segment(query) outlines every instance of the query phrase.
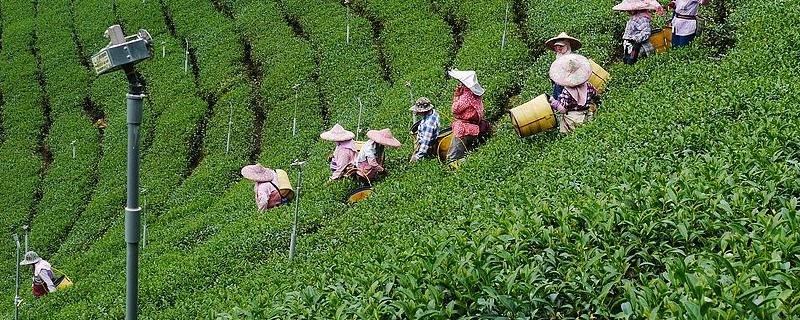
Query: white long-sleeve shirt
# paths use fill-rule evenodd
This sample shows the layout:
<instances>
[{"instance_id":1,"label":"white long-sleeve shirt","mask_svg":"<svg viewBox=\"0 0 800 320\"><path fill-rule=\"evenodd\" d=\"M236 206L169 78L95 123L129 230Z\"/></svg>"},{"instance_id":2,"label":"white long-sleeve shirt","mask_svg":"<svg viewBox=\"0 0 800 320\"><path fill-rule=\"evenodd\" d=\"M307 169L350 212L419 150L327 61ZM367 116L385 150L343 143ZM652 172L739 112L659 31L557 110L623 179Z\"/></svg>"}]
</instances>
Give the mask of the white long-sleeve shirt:
<instances>
[{"instance_id":1,"label":"white long-sleeve shirt","mask_svg":"<svg viewBox=\"0 0 800 320\"><path fill-rule=\"evenodd\" d=\"M694 34L697 29L697 21L694 19L684 19L676 16L672 19L673 34L680 36L686 36ZM700 5L705 3L705 0L675 0L675 13L686 16L696 16Z\"/></svg>"},{"instance_id":2,"label":"white long-sleeve shirt","mask_svg":"<svg viewBox=\"0 0 800 320\"><path fill-rule=\"evenodd\" d=\"M51 268L50 264L45 260L41 260L35 264L34 267L33 285L40 284L45 284L49 293L56 292L56 287L53 282L54 275Z\"/></svg>"}]
</instances>

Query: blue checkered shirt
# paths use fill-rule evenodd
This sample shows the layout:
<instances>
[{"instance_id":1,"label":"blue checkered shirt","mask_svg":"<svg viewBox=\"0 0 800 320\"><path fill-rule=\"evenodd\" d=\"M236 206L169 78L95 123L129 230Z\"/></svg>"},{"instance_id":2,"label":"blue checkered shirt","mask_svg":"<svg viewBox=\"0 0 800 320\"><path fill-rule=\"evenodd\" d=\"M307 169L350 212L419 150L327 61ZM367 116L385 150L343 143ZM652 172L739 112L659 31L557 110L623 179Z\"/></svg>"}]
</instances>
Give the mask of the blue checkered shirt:
<instances>
[{"instance_id":1,"label":"blue checkered shirt","mask_svg":"<svg viewBox=\"0 0 800 320\"><path fill-rule=\"evenodd\" d=\"M417 133L417 142L419 146L418 149L414 155L414 159L417 160L421 159L428 154L430 149L436 141L440 124L439 115L436 110L433 110L421 120Z\"/></svg>"}]
</instances>

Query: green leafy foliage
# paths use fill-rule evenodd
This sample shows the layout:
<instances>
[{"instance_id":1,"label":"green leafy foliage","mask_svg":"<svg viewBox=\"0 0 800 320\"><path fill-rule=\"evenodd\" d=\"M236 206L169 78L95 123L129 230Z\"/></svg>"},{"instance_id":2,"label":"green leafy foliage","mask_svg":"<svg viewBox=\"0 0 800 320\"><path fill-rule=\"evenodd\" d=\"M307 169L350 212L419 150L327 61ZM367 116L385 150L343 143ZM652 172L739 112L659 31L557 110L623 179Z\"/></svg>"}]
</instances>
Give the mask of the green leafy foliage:
<instances>
[{"instance_id":1,"label":"green leafy foliage","mask_svg":"<svg viewBox=\"0 0 800 320\"><path fill-rule=\"evenodd\" d=\"M793 116L797 54L789 44L800 41L796 6L775 6L767 1L727 2L723 26L735 31L735 46L720 60L717 52L697 45L648 58L632 67L616 64L616 36L624 25L624 17L611 11L609 1L512 1L507 47L500 49L506 2L488 1L466 4L450 1L355 1L350 4L351 40L345 44L346 7L338 1L241 1L118 1L115 7L102 1L75 5L77 29L89 52L104 45L98 33L118 19L130 30L147 27L155 37L157 57L139 66L148 83L143 180L148 189L148 246L141 254L140 304L142 319L251 318L788 318L797 317L798 209L798 120ZM85 154L102 147L96 170L100 179L94 191L79 188L91 157L72 162L59 152L46 179L39 226L46 219L70 219L69 207L86 206L69 232L50 262L72 274L76 287L23 307L28 317L46 319L122 318L124 310L124 255L121 204L124 199L124 82L118 77L91 78L73 59L42 51L53 92L84 91L105 108L110 121L101 146L86 146ZM434 161L406 164L410 143L388 153L389 178L375 184L375 196L351 206L340 201L356 185L349 182L326 184L331 144L317 141L318 133L337 122L356 130L359 95L366 106L363 128L389 127L405 143L409 99L405 81L412 81L415 96L429 95L446 119L453 81L445 78L444 68L475 69L486 90L487 114L498 119L495 137L471 154L458 171L447 171ZM35 79L35 67L14 63L33 59L26 51L29 32L66 3L41 11L38 20L28 20L31 4L3 4L4 37L2 86L6 95L4 122L8 139L0 148L2 163L11 163L14 171L4 171L1 193L11 211L0 218L7 225L26 218L42 162L30 151L42 122ZM567 137L551 132L520 140L503 115L505 109L551 89L545 73L553 57L540 46L544 40L564 30L584 40L583 54L606 64L613 77L597 120ZM238 169L253 158L267 166L286 169L293 159L307 159L302 196L298 254L290 264L287 259L292 207L287 205L260 214L254 210L251 183L239 179ZM73 134L93 132L85 118L69 112L81 95L54 101L53 144L62 145ZM195 53L197 74L183 74L183 37L188 37ZM233 106L232 152L225 154L229 107ZM40 40L63 36L65 30L40 31ZM291 134L297 92L299 133ZM188 143L200 131L204 139L196 150ZM202 155L194 168L187 160L198 149ZM764 47L774 48L772 57L763 54ZM68 42L58 50L75 51ZM21 153L8 146L27 145ZM160 57L162 40L168 55ZM49 65L70 65L60 70Z\"/></svg>"}]
</instances>

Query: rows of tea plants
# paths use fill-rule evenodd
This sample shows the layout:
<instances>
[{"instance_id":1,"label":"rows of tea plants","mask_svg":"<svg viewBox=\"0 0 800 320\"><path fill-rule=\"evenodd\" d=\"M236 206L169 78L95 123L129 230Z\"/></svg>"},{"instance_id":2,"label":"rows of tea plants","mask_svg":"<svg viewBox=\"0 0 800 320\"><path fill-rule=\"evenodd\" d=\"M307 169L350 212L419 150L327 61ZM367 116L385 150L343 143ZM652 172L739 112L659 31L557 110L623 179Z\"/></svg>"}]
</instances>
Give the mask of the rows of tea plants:
<instances>
[{"instance_id":1,"label":"rows of tea plants","mask_svg":"<svg viewBox=\"0 0 800 320\"><path fill-rule=\"evenodd\" d=\"M171 37L158 2L121 4L117 11L128 29L147 28L171 49L167 61L156 59L140 66L150 86L154 139L144 157L158 163L169 158L156 147L176 144L198 122L190 120L188 127L172 128L180 118L168 112L194 109L200 115L209 106L197 97L213 91L220 94L203 140L204 158L190 174L149 191L160 205L150 225L151 237L142 257L141 297L143 318L198 318L239 306L228 314L259 318L350 317L564 316L637 317L734 317L738 314L788 316L796 303L791 290L796 284L796 241L797 149L797 122L783 111L796 84L789 82L791 50L775 64L754 55L765 44L761 26L792 26L792 20L768 21L771 16L786 16L790 9L767 8L763 2L748 4L733 17L742 32L739 41L748 43L720 62L706 59L707 50L692 48L646 60L632 68L623 65L611 68L615 78L599 121L564 139L548 133L529 139L518 139L506 121L497 125L498 133L457 172L443 172L433 160L412 167L403 163L410 146L389 153L392 176L377 185L377 196L350 207L338 202L353 185L347 182L326 185L328 142L306 146L326 127L338 121L355 130L358 108L354 96L361 96L368 110L363 127L390 126L402 142L408 120L405 80L412 80L417 95L430 93L446 107L450 88L440 67L449 51L455 67L479 69L479 79L495 93L487 98L490 114L501 115L508 92L534 95L550 86L546 79L518 82L522 68L531 68L531 44L554 33L531 25L536 6L528 4L528 21L511 29L504 57L483 63L484 52L497 53L505 5L492 2L490 11L445 5L466 22L463 50L447 51L447 34L430 35L437 45L421 44L422 55L439 58L417 62L404 54L413 43L413 30L443 30L442 21L415 21L414 16L430 17L426 3L358 3L349 46L344 44L345 7L340 4L220 1L173 20L176 28L211 21L227 48L195 47L200 77L182 77L181 36ZM30 313L62 308L41 318L101 318L122 316L123 275L123 261L121 214L112 221L90 220L78 230L104 233L81 257L69 255L71 247L55 257L56 262L79 273L80 279L75 289L50 297ZM233 182L247 157L254 116L247 105L260 96L266 108L260 163L285 168L294 158L307 158L298 257L291 265L286 260L292 208L287 206L257 214L252 205L252 185L246 181ZM114 203L105 215L119 214L124 179L107 169L100 185L115 189L94 196L97 203ZM236 65L241 44L225 40L239 37L250 45L260 81L238 82L235 74L247 68ZM124 83L98 78L93 86L96 101L117 100ZM376 19L382 23L381 41L394 81L384 81L372 28ZM600 35L583 50L600 62L610 58L609 39ZM228 103L233 102L235 122L233 155L224 155ZM299 139L291 135L295 83L301 82ZM83 29L91 40L108 22L87 17ZM743 70L776 67L777 74L753 77ZM796 33L788 32L775 41L781 44L799 40ZM153 179L172 171L167 163L150 173ZM666 83L693 93L686 95L663 89ZM543 68L551 58L541 55L533 68ZM119 126L117 145L124 145L124 129ZM167 12L181 11L181 4L169 3ZM580 20L572 28L581 30L588 20ZM219 50L224 58L208 60ZM79 10L96 10L98 3ZM745 82L753 89L739 91Z\"/></svg>"},{"instance_id":2,"label":"rows of tea plants","mask_svg":"<svg viewBox=\"0 0 800 320\"><path fill-rule=\"evenodd\" d=\"M268 296L240 316L322 317L453 317L457 316L542 317L643 317L738 318L742 316L785 318L796 314L796 271L797 151L797 121L783 111L793 105L789 97L772 92L791 92L797 85L786 77L793 71L790 61L754 58L766 24L779 29L793 21L768 22L750 16L785 16L787 9L766 8L765 2L740 7L738 41L752 44L735 50L721 63L705 57L707 51L692 47L650 59L633 68L618 65L611 69L618 78L607 96L608 113L573 136L544 144L514 138L505 125L496 141L488 144L460 171L469 176L491 173L484 184L464 184L456 222L418 240L370 248L366 253L332 254L325 256L336 269L321 277L320 285L290 293L283 301ZM370 205L398 205L411 216L420 202L439 210L452 210L421 194L412 200L375 198ZM754 76L745 71L770 65L776 74ZM779 43L791 42L798 34L788 33ZM684 92L664 92L665 83ZM508 163L526 163L523 169Z\"/></svg>"},{"instance_id":3,"label":"rows of tea plants","mask_svg":"<svg viewBox=\"0 0 800 320\"><path fill-rule=\"evenodd\" d=\"M70 19L56 19L65 14L61 8L69 7L69 1L59 1L50 5L38 6L31 35L36 35L29 44L36 49L42 61L41 66L45 85L41 88L42 98L50 107L49 116L52 120L46 141L51 157L46 165L47 169L41 182L42 197L33 210L30 246L46 256L50 256L56 251L85 206L94 190L95 169L100 153L102 134L92 124L99 119L94 119L89 108L98 108L87 94L91 79L90 71L79 63L80 59L75 43L62 39L71 39ZM73 144L75 152L73 157Z\"/></svg>"},{"instance_id":4,"label":"rows of tea plants","mask_svg":"<svg viewBox=\"0 0 800 320\"><path fill-rule=\"evenodd\" d=\"M2 166L0 173L0 204L3 208L0 217L0 223L6 228L10 226L23 224L28 217L34 202L34 193L36 192L38 175L42 162L37 155L37 138L44 119L39 99L40 92L36 82L36 62L34 57L29 51L30 32L33 27L32 20L17 20L10 17L33 16L33 9L29 3L2 3L2 50L0 50L0 67L3 71L0 75L4 103L3 108L4 141L0 148L0 162ZM3 255L1 262L4 266L13 266L15 245L8 236L0 244L0 249L10 254ZM0 275L5 283L13 283L13 268L4 268ZM6 295L10 292L4 284L2 292Z\"/></svg>"}]
</instances>

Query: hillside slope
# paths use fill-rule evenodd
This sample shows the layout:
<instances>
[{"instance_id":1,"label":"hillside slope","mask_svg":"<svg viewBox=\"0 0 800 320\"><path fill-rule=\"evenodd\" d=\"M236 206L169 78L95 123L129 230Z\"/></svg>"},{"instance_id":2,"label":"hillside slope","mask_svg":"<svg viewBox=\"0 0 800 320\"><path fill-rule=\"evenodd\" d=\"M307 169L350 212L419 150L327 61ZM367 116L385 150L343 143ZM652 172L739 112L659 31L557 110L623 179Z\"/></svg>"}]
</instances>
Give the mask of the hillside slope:
<instances>
[{"instance_id":1,"label":"hillside slope","mask_svg":"<svg viewBox=\"0 0 800 320\"><path fill-rule=\"evenodd\" d=\"M76 287L22 307L25 319L93 319L124 317L124 251L122 218L124 141L123 85L120 74L96 78L81 68L81 56L103 45L102 30L115 21L130 30L146 27L169 52L140 66L150 93L142 175L150 199L148 247L141 252L141 319L251 318L579 318L787 318L800 316L798 218L800 151L796 100L800 34L800 1L720 1L703 10L710 22L697 44L726 44L723 51L696 45L645 59L633 67L617 63L615 40L624 25L623 16L609 11L614 1L555 1L561 6L599 15L572 19L546 13L552 2L540 0L510 2L509 42L503 51L499 46L506 6L504 1L482 0L465 6L453 1L353 1L350 44L345 41L346 8L336 1L117 1L114 5L98 0L2 4L2 93L0 159L9 159L0 174L4 224L32 223L32 247L74 278ZM552 58L539 43L562 28L585 40L584 54L609 65L613 78L596 121L565 137L550 131L524 140L515 136L504 110L550 89L545 73ZM404 135L409 121L406 81L412 81L415 95L427 95L444 112L453 83L442 75L446 66L477 70L486 90L487 114L496 121L496 136L472 153L459 171L447 170L433 160L414 165L405 163L412 141ZM318 132L337 122L355 130L358 110L357 96L366 104L365 128L391 127L405 147L387 154L391 175L376 185L376 195L350 207L340 202L355 185L349 182L325 185L330 144L317 141ZM306 158L298 255L292 264L287 262L292 206L257 214L252 205L252 186L238 177L237 168L251 161L284 168L294 159ZM46 30L58 7L75 19L62 25L77 39L60 49L36 44L67 36ZM57 147L74 139L67 134L94 135L78 163ZM103 108L112 125L103 132L90 127L97 113L81 107L86 99ZM232 105L235 119L232 154L224 153L228 111ZM300 83L300 134L291 136L296 83ZM186 38L189 46L189 72L183 73L183 52ZM13 268L3 268L4 283L13 283ZM36 153L44 145L56 150L52 158ZM69 208L51 207L55 200L67 196ZM13 296L13 288L2 286L1 295ZM0 262L13 267L13 257L5 256ZM60 101L63 92L83 92ZM64 56L55 53L72 49L76 54ZM54 222L59 232L45 233Z\"/></svg>"}]
</instances>

